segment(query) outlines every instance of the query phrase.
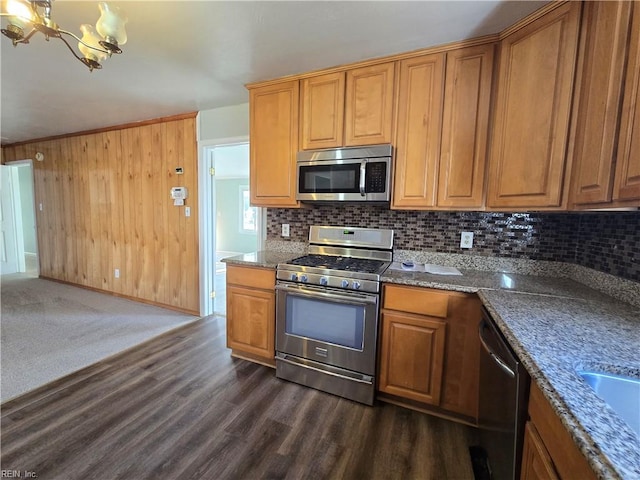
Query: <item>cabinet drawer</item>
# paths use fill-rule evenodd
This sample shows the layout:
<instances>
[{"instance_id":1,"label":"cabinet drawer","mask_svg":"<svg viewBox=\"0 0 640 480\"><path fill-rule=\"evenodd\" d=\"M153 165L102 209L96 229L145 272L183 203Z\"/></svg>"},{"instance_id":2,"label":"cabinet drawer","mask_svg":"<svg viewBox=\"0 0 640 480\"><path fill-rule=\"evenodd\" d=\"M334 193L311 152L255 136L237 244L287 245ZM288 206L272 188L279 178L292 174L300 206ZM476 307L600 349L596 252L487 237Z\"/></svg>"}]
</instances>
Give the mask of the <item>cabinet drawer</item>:
<instances>
[{"instance_id":1,"label":"cabinet drawer","mask_svg":"<svg viewBox=\"0 0 640 480\"><path fill-rule=\"evenodd\" d=\"M384 285L383 308L406 312L419 314L442 318L447 317L450 294L424 288L420 287L416 288L412 287L392 285Z\"/></svg>"},{"instance_id":2,"label":"cabinet drawer","mask_svg":"<svg viewBox=\"0 0 640 480\"><path fill-rule=\"evenodd\" d=\"M263 289L272 290L275 288L275 270L267 268L248 267L227 265L226 279L228 284L232 284Z\"/></svg>"}]
</instances>

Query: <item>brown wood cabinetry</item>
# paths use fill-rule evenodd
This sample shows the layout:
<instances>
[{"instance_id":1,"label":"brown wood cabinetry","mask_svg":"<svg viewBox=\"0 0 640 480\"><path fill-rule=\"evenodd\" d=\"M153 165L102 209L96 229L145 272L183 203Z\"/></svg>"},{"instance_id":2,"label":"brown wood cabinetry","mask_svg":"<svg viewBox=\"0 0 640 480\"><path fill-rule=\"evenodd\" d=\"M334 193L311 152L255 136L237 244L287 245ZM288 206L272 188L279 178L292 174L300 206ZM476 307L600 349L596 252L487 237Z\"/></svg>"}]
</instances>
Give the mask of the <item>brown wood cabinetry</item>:
<instances>
[{"instance_id":1,"label":"brown wood cabinetry","mask_svg":"<svg viewBox=\"0 0 640 480\"><path fill-rule=\"evenodd\" d=\"M446 324L443 320L427 316L423 316L387 311L382 312L382 339L380 351L380 380L379 387L381 391L429 404L439 405L442 381Z\"/></svg>"},{"instance_id":2,"label":"brown wood cabinetry","mask_svg":"<svg viewBox=\"0 0 640 480\"><path fill-rule=\"evenodd\" d=\"M271 366L275 366L274 354L275 328L275 271L271 269L227 265L227 347L232 349L232 355L244 358Z\"/></svg>"},{"instance_id":3,"label":"brown wood cabinetry","mask_svg":"<svg viewBox=\"0 0 640 480\"><path fill-rule=\"evenodd\" d=\"M558 478L551 459L535 427L531 421L528 421L525 426L521 474L521 480L557 480Z\"/></svg>"},{"instance_id":4,"label":"brown wood cabinetry","mask_svg":"<svg viewBox=\"0 0 640 480\"><path fill-rule=\"evenodd\" d=\"M400 83L398 99L398 118L396 148L396 168L393 203L394 208L429 209L434 207L479 208L483 203L484 178L493 64L493 44L453 50L443 53L422 56L401 61L399 69Z\"/></svg>"},{"instance_id":5,"label":"brown wood cabinetry","mask_svg":"<svg viewBox=\"0 0 640 480\"><path fill-rule=\"evenodd\" d=\"M384 285L383 293L382 324L379 357L379 388L382 399L412 407L423 408L434 413L464 420L470 424L477 420L479 343L477 335L477 327L481 317L480 302L476 295L397 285ZM404 398L414 403L402 403Z\"/></svg>"},{"instance_id":6,"label":"brown wood cabinetry","mask_svg":"<svg viewBox=\"0 0 640 480\"><path fill-rule=\"evenodd\" d=\"M637 131L639 127L634 110L637 102L638 66L633 64L633 57L629 56L629 73L627 85L626 108L620 135L620 146L617 133L621 118L625 66L630 47L629 38L633 2L619 1L615 2L586 2L584 6L580 68L578 75L580 83L579 93L576 97L576 132L573 152L574 164L572 197L573 204L588 206L612 201L614 196L621 200L631 200L640 198L640 150ZM638 36L634 31L636 56ZM616 190L614 195L614 178L617 173ZM631 186L636 181L635 196ZM635 167L632 157L635 153ZM636 140L634 144L634 127Z\"/></svg>"},{"instance_id":7,"label":"brown wood cabinetry","mask_svg":"<svg viewBox=\"0 0 640 480\"><path fill-rule=\"evenodd\" d=\"M442 118L442 102L444 91L444 77L445 53L440 53L400 61L399 69L400 83L398 99L398 114L393 201L393 208L409 208L434 207L436 199L437 169L439 161Z\"/></svg>"},{"instance_id":8,"label":"brown wood cabinetry","mask_svg":"<svg viewBox=\"0 0 640 480\"><path fill-rule=\"evenodd\" d=\"M305 150L310 149L335 148L343 145L344 107L345 85L345 72L336 72L303 79L301 83L301 149Z\"/></svg>"},{"instance_id":9,"label":"brown wood cabinetry","mask_svg":"<svg viewBox=\"0 0 640 480\"><path fill-rule=\"evenodd\" d=\"M639 2L633 2L633 14L630 32L630 38L628 60L618 146L613 198L614 201L634 201L636 206L640 200L640 6Z\"/></svg>"},{"instance_id":10,"label":"brown wood cabinetry","mask_svg":"<svg viewBox=\"0 0 640 480\"><path fill-rule=\"evenodd\" d=\"M532 22L510 33L502 40L492 142L489 160L489 176L487 206L492 209L557 209L566 208L567 198L566 179L569 171L565 161L569 134L569 125L578 39L581 2L569 2L559 6Z\"/></svg>"},{"instance_id":11,"label":"brown wood cabinetry","mask_svg":"<svg viewBox=\"0 0 640 480\"><path fill-rule=\"evenodd\" d=\"M449 51L447 57L441 150L438 177L438 195L437 206L444 207L475 208L482 206L484 201L484 178L487 150L489 112L492 83L494 50L494 44L490 44Z\"/></svg>"},{"instance_id":12,"label":"brown wood cabinetry","mask_svg":"<svg viewBox=\"0 0 640 480\"><path fill-rule=\"evenodd\" d=\"M392 142L395 70L395 62L381 64L354 69L346 71L345 122L345 146L354 146L378 144L388 144Z\"/></svg>"},{"instance_id":13,"label":"brown wood cabinetry","mask_svg":"<svg viewBox=\"0 0 640 480\"><path fill-rule=\"evenodd\" d=\"M395 61L350 70L330 73L302 79L301 123L302 149L311 149L391 143L393 130L394 86L395 76Z\"/></svg>"},{"instance_id":14,"label":"brown wood cabinetry","mask_svg":"<svg viewBox=\"0 0 640 480\"><path fill-rule=\"evenodd\" d=\"M251 203L258 206L279 207L295 207L300 205L295 199L296 167L295 163L298 144L299 81L295 80L250 89L250 165Z\"/></svg>"},{"instance_id":15,"label":"brown wood cabinetry","mask_svg":"<svg viewBox=\"0 0 640 480\"><path fill-rule=\"evenodd\" d=\"M530 419L526 424L521 473L521 480L550 479L562 479L567 480L579 478L586 480L595 480L596 476L585 458L576 446L570 435L535 382L532 382L531 386L528 411Z\"/></svg>"}]
</instances>

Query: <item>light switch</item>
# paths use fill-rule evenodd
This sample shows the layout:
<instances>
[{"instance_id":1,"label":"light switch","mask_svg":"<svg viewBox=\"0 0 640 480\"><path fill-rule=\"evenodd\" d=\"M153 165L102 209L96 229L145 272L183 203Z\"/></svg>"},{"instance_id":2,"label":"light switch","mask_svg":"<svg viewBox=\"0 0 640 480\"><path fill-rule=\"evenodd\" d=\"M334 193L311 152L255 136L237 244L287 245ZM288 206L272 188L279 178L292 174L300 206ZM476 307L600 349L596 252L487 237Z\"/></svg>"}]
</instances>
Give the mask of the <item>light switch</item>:
<instances>
[{"instance_id":1,"label":"light switch","mask_svg":"<svg viewBox=\"0 0 640 480\"><path fill-rule=\"evenodd\" d=\"M190 211L190 207L186 206L184 210L185 210L185 215L186 217L190 217L191 212Z\"/></svg>"}]
</instances>

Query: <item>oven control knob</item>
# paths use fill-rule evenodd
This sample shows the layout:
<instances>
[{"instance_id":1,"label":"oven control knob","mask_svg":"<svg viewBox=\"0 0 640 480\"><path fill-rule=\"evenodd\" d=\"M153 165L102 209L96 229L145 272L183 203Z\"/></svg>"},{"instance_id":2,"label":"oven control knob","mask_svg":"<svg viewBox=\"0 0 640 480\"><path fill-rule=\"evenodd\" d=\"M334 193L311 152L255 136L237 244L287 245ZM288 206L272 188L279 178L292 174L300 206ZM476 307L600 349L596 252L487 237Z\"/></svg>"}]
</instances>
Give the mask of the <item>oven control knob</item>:
<instances>
[{"instance_id":1,"label":"oven control knob","mask_svg":"<svg viewBox=\"0 0 640 480\"><path fill-rule=\"evenodd\" d=\"M328 279L325 277L321 277L320 280L320 285L325 286L329 285L328 284Z\"/></svg>"},{"instance_id":2,"label":"oven control knob","mask_svg":"<svg viewBox=\"0 0 640 480\"><path fill-rule=\"evenodd\" d=\"M354 281L352 285L352 287L354 290L358 290L362 287L361 286L360 282L356 281Z\"/></svg>"},{"instance_id":3,"label":"oven control knob","mask_svg":"<svg viewBox=\"0 0 640 480\"><path fill-rule=\"evenodd\" d=\"M347 288L349 285L349 281L347 280L342 280L341 285L343 288Z\"/></svg>"},{"instance_id":4,"label":"oven control knob","mask_svg":"<svg viewBox=\"0 0 640 480\"><path fill-rule=\"evenodd\" d=\"M304 274L300 276L300 281L303 283L307 283L308 279L307 275Z\"/></svg>"},{"instance_id":5,"label":"oven control knob","mask_svg":"<svg viewBox=\"0 0 640 480\"><path fill-rule=\"evenodd\" d=\"M291 281L298 281L298 275L296 273L292 273L290 277Z\"/></svg>"}]
</instances>

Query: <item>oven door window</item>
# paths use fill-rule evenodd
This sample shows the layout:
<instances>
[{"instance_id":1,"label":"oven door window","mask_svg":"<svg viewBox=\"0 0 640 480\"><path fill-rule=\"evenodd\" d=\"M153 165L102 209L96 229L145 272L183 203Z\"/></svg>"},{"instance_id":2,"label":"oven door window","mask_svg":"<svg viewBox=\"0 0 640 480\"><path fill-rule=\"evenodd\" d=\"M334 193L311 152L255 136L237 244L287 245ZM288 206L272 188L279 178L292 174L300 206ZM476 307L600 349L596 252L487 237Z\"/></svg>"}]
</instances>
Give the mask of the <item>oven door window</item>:
<instances>
[{"instance_id":1,"label":"oven door window","mask_svg":"<svg viewBox=\"0 0 640 480\"><path fill-rule=\"evenodd\" d=\"M290 294L286 296L286 313L285 330L286 334L312 339L318 341L334 344L362 351L364 346L365 306L356 304L340 303L323 300L317 300Z\"/></svg>"},{"instance_id":2,"label":"oven door window","mask_svg":"<svg viewBox=\"0 0 640 480\"><path fill-rule=\"evenodd\" d=\"M303 166L299 166L299 193L359 193L360 169L360 162L357 163L325 165Z\"/></svg>"}]
</instances>

